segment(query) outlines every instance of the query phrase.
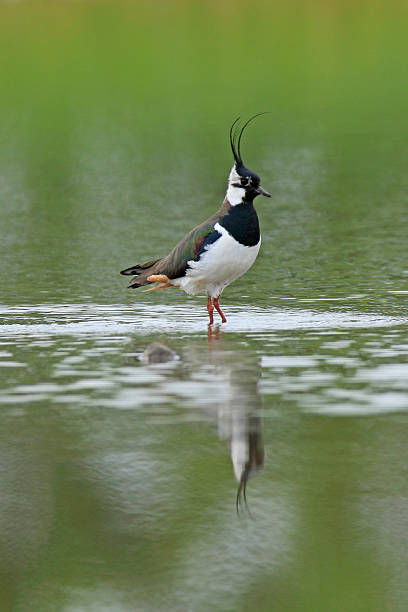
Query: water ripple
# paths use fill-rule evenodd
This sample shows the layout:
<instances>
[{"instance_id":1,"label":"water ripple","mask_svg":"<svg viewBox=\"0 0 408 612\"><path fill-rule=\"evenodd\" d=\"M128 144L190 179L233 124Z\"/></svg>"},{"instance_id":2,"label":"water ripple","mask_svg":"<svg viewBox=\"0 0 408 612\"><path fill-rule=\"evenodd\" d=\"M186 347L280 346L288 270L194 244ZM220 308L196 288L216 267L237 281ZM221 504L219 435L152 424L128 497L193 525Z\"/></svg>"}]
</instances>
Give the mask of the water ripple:
<instances>
[{"instance_id":1,"label":"water ripple","mask_svg":"<svg viewBox=\"0 0 408 612\"><path fill-rule=\"evenodd\" d=\"M188 306L181 305L141 306L86 304L41 304L32 306L0 306L0 313L4 321L0 327L0 337L27 335L38 337L53 335L83 335L102 336L151 331L171 333L196 333L206 330L207 320L205 309L196 305ZM264 308L231 306L226 309L228 314L228 322L222 328L229 332L242 333L259 333L283 330L310 329L340 329L386 327L407 324L408 318L353 312L318 312L313 310L282 308Z\"/></svg>"}]
</instances>

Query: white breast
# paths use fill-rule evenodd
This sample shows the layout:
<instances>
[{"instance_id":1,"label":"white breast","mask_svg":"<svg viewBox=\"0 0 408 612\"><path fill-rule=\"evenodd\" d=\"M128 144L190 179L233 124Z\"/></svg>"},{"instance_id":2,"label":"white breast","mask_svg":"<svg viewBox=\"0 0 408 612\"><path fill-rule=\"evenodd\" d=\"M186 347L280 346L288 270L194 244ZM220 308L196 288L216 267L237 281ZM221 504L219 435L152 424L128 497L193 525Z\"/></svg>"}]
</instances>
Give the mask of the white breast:
<instances>
[{"instance_id":1,"label":"white breast","mask_svg":"<svg viewBox=\"0 0 408 612\"><path fill-rule=\"evenodd\" d=\"M243 246L231 236L228 231L217 223L214 228L222 235L219 239L207 247L206 252L201 255L199 261L190 260L188 263L189 267L184 277L172 280L172 284L180 287L187 293L193 295L205 291L212 297L217 297L221 294L225 287L242 275L253 265L259 251L261 240L254 246Z\"/></svg>"}]
</instances>

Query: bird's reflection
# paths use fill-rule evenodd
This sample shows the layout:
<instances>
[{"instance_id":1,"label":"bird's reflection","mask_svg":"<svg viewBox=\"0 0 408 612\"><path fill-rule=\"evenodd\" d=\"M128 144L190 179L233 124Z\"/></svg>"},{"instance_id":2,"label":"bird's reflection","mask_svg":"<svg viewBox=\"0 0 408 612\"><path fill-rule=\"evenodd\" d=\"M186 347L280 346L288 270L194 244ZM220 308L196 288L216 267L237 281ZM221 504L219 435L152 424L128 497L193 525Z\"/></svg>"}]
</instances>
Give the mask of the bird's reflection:
<instances>
[{"instance_id":1,"label":"bird's reflection","mask_svg":"<svg viewBox=\"0 0 408 612\"><path fill-rule=\"evenodd\" d=\"M260 375L260 366L256 356L245 350L228 350L219 344L213 353L218 366L223 370L226 386L223 401L219 403L218 412L219 436L229 442L231 460L235 476L239 484L236 499L237 513L243 504L249 512L246 496L246 489L249 478L262 469L264 464L264 456L262 408L261 398L258 387Z\"/></svg>"},{"instance_id":2,"label":"bird's reflection","mask_svg":"<svg viewBox=\"0 0 408 612\"><path fill-rule=\"evenodd\" d=\"M208 337L208 347L204 348L201 343L193 342L184 347L180 358L182 368L188 376L200 377L200 372L205 373L205 378L208 385L208 403L212 411L216 408L219 438L228 442L234 474L238 482L236 501L237 513L244 506L249 514L246 493L248 479L262 469L264 464L264 456L262 408L262 402L258 387L261 371L259 361L256 355L244 345L229 341L220 335L219 329L214 329ZM173 360L178 357L170 347L159 343L153 343L144 350L143 357L146 362L153 363ZM212 382L217 382L219 390L221 382L221 393L214 390Z\"/></svg>"}]
</instances>

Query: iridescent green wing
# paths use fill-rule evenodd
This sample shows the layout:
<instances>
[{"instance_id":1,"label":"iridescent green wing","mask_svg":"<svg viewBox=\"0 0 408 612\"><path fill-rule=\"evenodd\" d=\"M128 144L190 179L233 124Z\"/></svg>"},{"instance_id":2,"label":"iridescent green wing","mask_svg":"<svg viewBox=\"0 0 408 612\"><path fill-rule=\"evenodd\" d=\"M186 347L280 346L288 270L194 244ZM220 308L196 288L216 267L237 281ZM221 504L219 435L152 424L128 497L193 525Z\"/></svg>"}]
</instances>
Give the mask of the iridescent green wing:
<instances>
[{"instance_id":1,"label":"iridescent green wing","mask_svg":"<svg viewBox=\"0 0 408 612\"><path fill-rule=\"evenodd\" d=\"M215 215L195 228L181 240L166 258L164 258L160 266L160 273L165 274L171 279L178 278L184 276L188 267L188 262L192 260L198 260L208 244L212 243L219 238L221 234L214 229L214 225L218 219Z\"/></svg>"}]
</instances>

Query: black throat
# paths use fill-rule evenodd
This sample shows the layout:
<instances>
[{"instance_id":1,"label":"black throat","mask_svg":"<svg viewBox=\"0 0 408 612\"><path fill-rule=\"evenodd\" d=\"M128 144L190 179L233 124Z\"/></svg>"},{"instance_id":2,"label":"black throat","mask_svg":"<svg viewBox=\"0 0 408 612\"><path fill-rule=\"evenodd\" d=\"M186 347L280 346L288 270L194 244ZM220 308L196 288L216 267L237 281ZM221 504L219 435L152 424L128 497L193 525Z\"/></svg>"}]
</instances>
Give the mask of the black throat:
<instances>
[{"instance_id":1,"label":"black throat","mask_svg":"<svg viewBox=\"0 0 408 612\"><path fill-rule=\"evenodd\" d=\"M220 225L225 228L236 241L245 246L253 246L257 245L260 239L260 233L258 217L252 202L245 202L231 207L229 211L219 222Z\"/></svg>"}]
</instances>

